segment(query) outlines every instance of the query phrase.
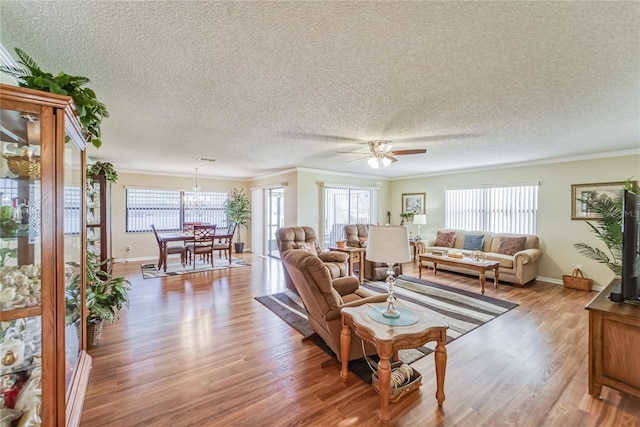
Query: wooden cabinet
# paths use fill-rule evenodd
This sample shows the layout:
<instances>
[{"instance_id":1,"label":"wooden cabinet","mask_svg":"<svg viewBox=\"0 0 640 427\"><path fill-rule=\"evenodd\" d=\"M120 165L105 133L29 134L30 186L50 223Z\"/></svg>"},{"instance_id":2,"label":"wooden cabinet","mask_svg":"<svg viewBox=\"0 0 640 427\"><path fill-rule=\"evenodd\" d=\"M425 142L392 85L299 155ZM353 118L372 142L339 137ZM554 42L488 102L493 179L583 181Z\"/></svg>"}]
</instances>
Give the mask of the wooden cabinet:
<instances>
[{"instance_id":1,"label":"wooden cabinet","mask_svg":"<svg viewBox=\"0 0 640 427\"><path fill-rule=\"evenodd\" d=\"M640 353L640 305L632 303L620 303L609 301L608 296L615 285L615 280L594 298L586 307L589 312L589 393L594 397L599 398L603 385L635 396L640 398L640 369L638 365L638 357Z\"/></svg>"},{"instance_id":2,"label":"wooden cabinet","mask_svg":"<svg viewBox=\"0 0 640 427\"><path fill-rule=\"evenodd\" d=\"M85 260L86 256L84 195L85 181L85 145L80 125L74 114L72 98L0 84L0 130L2 157L0 162L0 277L0 366L3 390L1 401L3 422L12 420L13 425L71 426L78 425L92 361L86 352Z\"/></svg>"},{"instance_id":3,"label":"wooden cabinet","mask_svg":"<svg viewBox=\"0 0 640 427\"><path fill-rule=\"evenodd\" d=\"M111 259L110 218L110 188L108 183L104 174L88 176L86 185L87 193L87 250L95 254L102 264L101 269L110 273L112 265Z\"/></svg>"}]
</instances>

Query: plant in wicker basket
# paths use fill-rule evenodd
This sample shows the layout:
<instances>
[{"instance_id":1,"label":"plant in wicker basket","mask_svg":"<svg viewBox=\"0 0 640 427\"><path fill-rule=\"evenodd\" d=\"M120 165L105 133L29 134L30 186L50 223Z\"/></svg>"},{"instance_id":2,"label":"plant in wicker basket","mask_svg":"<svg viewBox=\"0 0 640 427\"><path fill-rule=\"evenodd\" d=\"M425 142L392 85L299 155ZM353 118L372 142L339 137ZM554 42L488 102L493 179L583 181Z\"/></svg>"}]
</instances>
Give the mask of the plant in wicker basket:
<instances>
[{"instance_id":1,"label":"plant in wicker basket","mask_svg":"<svg viewBox=\"0 0 640 427\"><path fill-rule=\"evenodd\" d=\"M120 318L120 311L124 306L129 307L129 302L128 293L131 288L131 282L125 277L119 276L115 277L101 269L102 265L110 261L109 259L99 263L97 256L87 251L86 276L86 288L87 286L86 302L89 313L87 321L89 332L89 341L96 345L99 340L102 325L105 320L111 323Z\"/></svg>"}]
</instances>

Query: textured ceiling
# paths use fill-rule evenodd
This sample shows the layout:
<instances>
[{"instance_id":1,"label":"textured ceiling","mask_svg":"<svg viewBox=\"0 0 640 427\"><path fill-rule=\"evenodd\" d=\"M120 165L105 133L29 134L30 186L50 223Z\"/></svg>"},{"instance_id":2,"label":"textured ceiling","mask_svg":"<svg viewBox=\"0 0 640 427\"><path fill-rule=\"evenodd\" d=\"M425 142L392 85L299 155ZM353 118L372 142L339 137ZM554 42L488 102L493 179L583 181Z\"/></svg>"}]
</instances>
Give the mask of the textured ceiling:
<instances>
[{"instance_id":1,"label":"textured ceiling","mask_svg":"<svg viewBox=\"0 0 640 427\"><path fill-rule=\"evenodd\" d=\"M26 51L44 70L87 76L92 87L112 115L103 122L103 148L88 151L92 158L113 162L118 170L192 174L195 166L202 175L247 179L296 166L376 175L356 154L340 154L335 151L367 150L364 141L377 138L395 140L394 149L427 148L427 154L399 157L399 161L384 169L384 177L399 177L640 149L640 2L204 2L190 1L100 2L96 1L34 2L0 0L0 41L12 53L16 45ZM215 164L198 161L199 157L216 158Z\"/></svg>"}]
</instances>

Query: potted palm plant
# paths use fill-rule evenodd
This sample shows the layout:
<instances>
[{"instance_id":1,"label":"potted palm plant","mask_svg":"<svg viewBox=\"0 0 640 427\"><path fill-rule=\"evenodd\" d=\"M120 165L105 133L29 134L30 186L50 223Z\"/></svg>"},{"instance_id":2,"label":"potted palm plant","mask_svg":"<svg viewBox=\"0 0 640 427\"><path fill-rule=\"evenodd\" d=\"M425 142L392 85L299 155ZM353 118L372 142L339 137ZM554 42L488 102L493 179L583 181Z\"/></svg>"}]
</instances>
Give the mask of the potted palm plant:
<instances>
[{"instance_id":1,"label":"potted palm plant","mask_svg":"<svg viewBox=\"0 0 640 427\"><path fill-rule=\"evenodd\" d=\"M251 218L251 211L249 207L250 203L248 196L243 189L237 190L239 189L234 188L230 197L226 203L226 207L228 220L246 228ZM242 242L241 233L241 227L236 227L238 235L236 243L234 245L236 253L243 253L244 242Z\"/></svg>"},{"instance_id":2,"label":"potted palm plant","mask_svg":"<svg viewBox=\"0 0 640 427\"><path fill-rule=\"evenodd\" d=\"M577 243L572 246L577 249L579 253L589 258L605 265L610 268L616 278L621 277L622 271L622 253L623 235L622 233L623 209L622 190L619 196L614 198L606 197L590 199L579 199L581 202L586 204L589 211L597 215L598 219L586 222L592 231L604 244L607 248L608 252L603 251L599 248L590 246L584 243ZM635 193L640 193L640 187L629 179L624 183L624 189L631 191Z\"/></svg>"}]
</instances>

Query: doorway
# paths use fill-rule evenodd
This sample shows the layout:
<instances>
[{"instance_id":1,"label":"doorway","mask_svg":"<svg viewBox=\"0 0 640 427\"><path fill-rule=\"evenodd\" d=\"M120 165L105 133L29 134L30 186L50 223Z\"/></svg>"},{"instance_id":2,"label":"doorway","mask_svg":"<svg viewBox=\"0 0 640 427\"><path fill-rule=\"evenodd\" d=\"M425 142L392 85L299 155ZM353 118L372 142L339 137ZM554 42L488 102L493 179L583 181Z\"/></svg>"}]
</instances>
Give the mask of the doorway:
<instances>
[{"instance_id":1,"label":"doorway","mask_svg":"<svg viewBox=\"0 0 640 427\"><path fill-rule=\"evenodd\" d=\"M267 255L279 258L280 256L276 241L275 231L284 225L284 187L275 187L267 190L267 212L266 235L265 239L267 246Z\"/></svg>"}]
</instances>

